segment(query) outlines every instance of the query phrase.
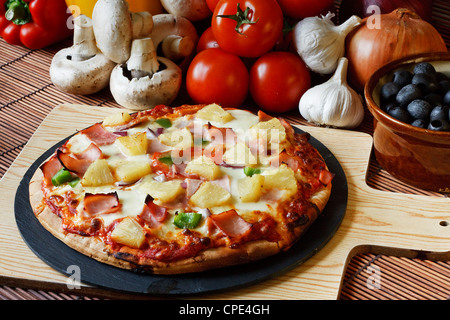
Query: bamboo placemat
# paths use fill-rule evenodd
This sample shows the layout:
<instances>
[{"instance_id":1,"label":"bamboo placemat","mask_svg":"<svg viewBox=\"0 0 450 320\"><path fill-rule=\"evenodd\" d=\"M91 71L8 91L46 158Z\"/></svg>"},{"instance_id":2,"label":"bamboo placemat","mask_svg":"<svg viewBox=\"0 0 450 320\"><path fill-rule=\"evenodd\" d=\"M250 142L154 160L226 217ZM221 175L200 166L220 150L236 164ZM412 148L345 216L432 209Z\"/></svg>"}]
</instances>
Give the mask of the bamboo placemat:
<instances>
[{"instance_id":1,"label":"bamboo placemat","mask_svg":"<svg viewBox=\"0 0 450 320\"><path fill-rule=\"evenodd\" d=\"M70 40L42 50L31 50L18 46L11 46L0 38L0 180L46 116L57 104L67 103L84 104L117 108L121 108L113 99L108 89L89 96L74 96L59 91L51 82L48 70L53 55L61 49L70 45ZM356 255L349 263L345 274L340 299L345 300L373 300L438 299L450 299L450 261L432 261L423 259L382 255L367 252ZM373 156L368 165L367 184L373 188L391 192L426 195L432 197L446 197L449 195L426 191L411 187L395 179L380 167ZM4 282L0 279L0 300L64 300L99 299L95 296L89 297L54 291L45 291L34 288L18 288ZM446 0L434 0L433 24L441 33L450 49L450 27L448 23L450 16L450 3ZM371 115L366 111L365 121L356 130L371 134L373 130ZM291 123L303 125L309 125L295 111L284 115ZM179 101L175 101L173 105L185 102L186 95L181 94ZM341 1L336 1L337 7Z\"/></svg>"}]
</instances>

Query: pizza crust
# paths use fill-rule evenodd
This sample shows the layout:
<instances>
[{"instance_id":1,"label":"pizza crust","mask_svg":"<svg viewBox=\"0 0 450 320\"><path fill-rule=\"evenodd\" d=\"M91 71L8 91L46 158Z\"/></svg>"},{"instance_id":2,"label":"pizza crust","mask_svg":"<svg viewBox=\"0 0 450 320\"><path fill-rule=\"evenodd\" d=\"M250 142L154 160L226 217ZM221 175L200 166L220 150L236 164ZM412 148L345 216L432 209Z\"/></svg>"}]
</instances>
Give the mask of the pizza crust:
<instances>
[{"instance_id":1,"label":"pizza crust","mask_svg":"<svg viewBox=\"0 0 450 320\"><path fill-rule=\"evenodd\" d=\"M40 170L36 170L30 181L29 187L30 195L30 203L35 215L44 228L61 241L71 248L98 261L124 269L137 270L155 274L169 274L190 273L197 272L234 265L242 264L262 259L274 255L280 251L280 245L276 242L271 242L264 240L253 241L234 248L225 247L213 248L202 251L197 256L173 262L163 262L152 259L141 259L137 264L126 260L134 260L135 255L133 250L130 252L122 251L119 258L108 252L108 247L101 241L93 237L87 237L76 234L68 233L64 233L62 227L62 219L52 212L49 207L43 203L43 194L40 186L42 181L43 176Z\"/></svg>"}]
</instances>

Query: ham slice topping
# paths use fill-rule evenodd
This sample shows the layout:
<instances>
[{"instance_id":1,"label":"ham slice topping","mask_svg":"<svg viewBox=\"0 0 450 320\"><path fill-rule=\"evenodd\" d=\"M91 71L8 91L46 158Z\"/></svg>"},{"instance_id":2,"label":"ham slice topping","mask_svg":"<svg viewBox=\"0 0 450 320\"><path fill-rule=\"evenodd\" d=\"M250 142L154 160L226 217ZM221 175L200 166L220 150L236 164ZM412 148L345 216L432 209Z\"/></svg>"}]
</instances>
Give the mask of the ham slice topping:
<instances>
[{"instance_id":1,"label":"ham slice topping","mask_svg":"<svg viewBox=\"0 0 450 320\"><path fill-rule=\"evenodd\" d=\"M87 214L91 216L95 215L115 213L121 209L121 205L116 191L111 193L103 194L98 194L86 193L84 200L84 210Z\"/></svg>"},{"instance_id":2,"label":"ham slice topping","mask_svg":"<svg viewBox=\"0 0 450 320\"><path fill-rule=\"evenodd\" d=\"M72 153L65 153L62 148L57 150L57 156L60 161L65 168L70 171L74 172L80 176L84 174L91 163L92 163L96 160L102 157L102 151L92 142L83 152L71 154Z\"/></svg>"},{"instance_id":3,"label":"ham slice topping","mask_svg":"<svg viewBox=\"0 0 450 320\"><path fill-rule=\"evenodd\" d=\"M146 200L146 204L141 214L140 213L140 218L145 221L146 224L151 228L155 228L162 224L167 217L168 213L166 208L156 205L151 197L150 197Z\"/></svg>"},{"instance_id":4,"label":"ham slice topping","mask_svg":"<svg viewBox=\"0 0 450 320\"><path fill-rule=\"evenodd\" d=\"M325 185L327 185L331 182L335 175L335 174L328 171L328 170L322 169L319 175L319 181Z\"/></svg>"},{"instance_id":5,"label":"ham slice topping","mask_svg":"<svg viewBox=\"0 0 450 320\"><path fill-rule=\"evenodd\" d=\"M220 144L227 144L232 145L236 143L237 141L237 137L235 132L230 128L222 128L216 127L210 124L209 124L205 133L205 136L206 140L211 141L211 144L215 145Z\"/></svg>"},{"instance_id":6,"label":"ham slice topping","mask_svg":"<svg viewBox=\"0 0 450 320\"><path fill-rule=\"evenodd\" d=\"M271 160L270 164L272 165L270 166L277 167L281 165L281 164L285 164L295 172L299 171L300 165L298 161L299 160L294 157L289 155L284 151L278 155L278 156Z\"/></svg>"},{"instance_id":7,"label":"ham slice topping","mask_svg":"<svg viewBox=\"0 0 450 320\"><path fill-rule=\"evenodd\" d=\"M227 237L233 238L243 236L247 234L251 229L252 225L244 220L234 209L232 209L221 213L210 216L216 227L220 229Z\"/></svg>"},{"instance_id":8,"label":"ham slice topping","mask_svg":"<svg viewBox=\"0 0 450 320\"><path fill-rule=\"evenodd\" d=\"M57 157L54 156L46 162L40 166L40 168L43 174L45 182L48 186L52 184L51 180L54 175L63 167L61 163Z\"/></svg>"},{"instance_id":9,"label":"ham slice topping","mask_svg":"<svg viewBox=\"0 0 450 320\"><path fill-rule=\"evenodd\" d=\"M80 131L82 133L86 135L87 137L98 145L106 145L111 144L117 139L118 135L116 135L108 131L99 123L96 124L90 127Z\"/></svg>"}]
</instances>

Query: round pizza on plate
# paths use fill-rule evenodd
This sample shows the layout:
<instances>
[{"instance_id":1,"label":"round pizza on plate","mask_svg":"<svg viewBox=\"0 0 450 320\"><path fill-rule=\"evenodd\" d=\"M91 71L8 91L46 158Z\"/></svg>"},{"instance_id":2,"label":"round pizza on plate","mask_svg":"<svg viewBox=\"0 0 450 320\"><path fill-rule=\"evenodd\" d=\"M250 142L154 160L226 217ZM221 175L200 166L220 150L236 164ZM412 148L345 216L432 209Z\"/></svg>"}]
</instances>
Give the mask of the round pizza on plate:
<instances>
[{"instance_id":1,"label":"round pizza on plate","mask_svg":"<svg viewBox=\"0 0 450 320\"><path fill-rule=\"evenodd\" d=\"M285 119L270 116L260 111L257 115L247 110L223 108L216 104L203 105L185 105L174 108L162 105L146 111L131 113L120 110L102 121L74 134L43 163L30 180L30 202L36 217L47 230L70 247L99 261L122 268L158 274L171 274L195 272L255 261L289 249L304 233L324 209L330 196L333 177L320 154L309 142L309 133L297 133Z\"/></svg>"}]
</instances>

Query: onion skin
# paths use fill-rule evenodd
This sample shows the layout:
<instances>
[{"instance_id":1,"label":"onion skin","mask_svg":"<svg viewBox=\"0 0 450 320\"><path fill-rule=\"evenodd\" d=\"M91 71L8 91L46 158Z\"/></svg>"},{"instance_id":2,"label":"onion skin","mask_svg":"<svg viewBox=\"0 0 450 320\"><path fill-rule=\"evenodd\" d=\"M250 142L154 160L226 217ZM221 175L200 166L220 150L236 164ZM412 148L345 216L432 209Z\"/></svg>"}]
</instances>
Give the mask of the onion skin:
<instances>
[{"instance_id":1,"label":"onion skin","mask_svg":"<svg viewBox=\"0 0 450 320\"><path fill-rule=\"evenodd\" d=\"M367 13L367 8L372 5L377 5L380 9L380 13L383 14L389 13L398 8L405 8L415 12L423 19L429 22L431 21L433 0L342 0L339 12L339 22L344 21L353 15L357 15L362 18L372 15L372 12Z\"/></svg>"},{"instance_id":2,"label":"onion skin","mask_svg":"<svg viewBox=\"0 0 450 320\"><path fill-rule=\"evenodd\" d=\"M363 19L361 24L346 37L346 55L349 61L349 81L355 90L362 92L365 84L372 74L380 67L392 61L409 55L432 52L446 52L447 48L443 38L433 26L408 9L401 8L395 10L388 14L380 14L381 28L368 28L367 21L372 17L367 17Z\"/></svg>"}]
</instances>

